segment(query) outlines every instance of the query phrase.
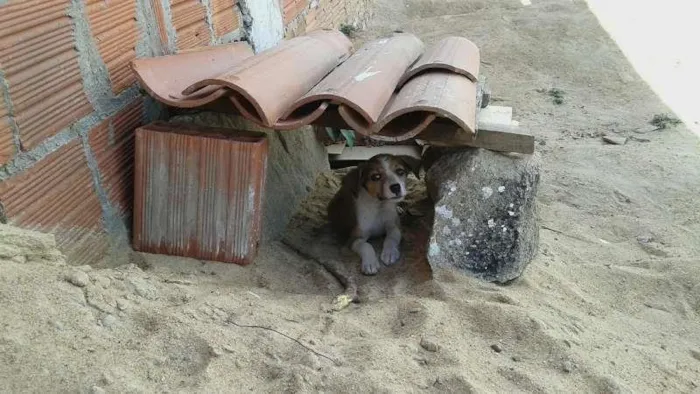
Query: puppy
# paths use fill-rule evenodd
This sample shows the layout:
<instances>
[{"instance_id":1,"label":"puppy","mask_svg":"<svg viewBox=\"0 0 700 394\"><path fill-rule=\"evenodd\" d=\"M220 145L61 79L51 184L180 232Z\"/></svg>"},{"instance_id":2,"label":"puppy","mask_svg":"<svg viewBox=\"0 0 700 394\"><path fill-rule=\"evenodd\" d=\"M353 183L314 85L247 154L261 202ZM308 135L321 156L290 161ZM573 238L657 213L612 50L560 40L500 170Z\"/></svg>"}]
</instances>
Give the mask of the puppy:
<instances>
[{"instance_id":1,"label":"puppy","mask_svg":"<svg viewBox=\"0 0 700 394\"><path fill-rule=\"evenodd\" d=\"M334 231L347 240L352 250L361 257L361 271L366 275L375 275L379 270L380 264L374 249L368 242L370 238L385 235L380 261L387 265L395 264L400 258L399 246L401 241L400 221L396 205L406 197L406 180L408 173L412 172L418 176L421 161L409 156L395 156L387 154L381 154L373 157L352 170L343 178L341 187L328 205L328 217Z\"/></svg>"}]
</instances>

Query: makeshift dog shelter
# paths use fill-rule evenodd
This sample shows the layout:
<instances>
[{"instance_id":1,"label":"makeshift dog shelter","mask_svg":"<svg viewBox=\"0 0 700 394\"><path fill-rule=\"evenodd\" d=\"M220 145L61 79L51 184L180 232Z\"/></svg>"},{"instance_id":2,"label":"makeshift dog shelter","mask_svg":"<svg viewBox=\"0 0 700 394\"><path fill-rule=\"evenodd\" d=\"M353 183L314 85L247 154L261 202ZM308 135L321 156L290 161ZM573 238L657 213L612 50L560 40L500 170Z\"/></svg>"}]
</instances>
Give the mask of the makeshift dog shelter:
<instances>
[{"instance_id":1,"label":"makeshift dog shelter","mask_svg":"<svg viewBox=\"0 0 700 394\"><path fill-rule=\"evenodd\" d=\"M464 37L448 37L427 48L417 37L403 32L369 42L354 52L349 39L337 30L319 30L283 42L275 47L254 55L247 43L236 43L167 56L134 60L133 68L143 88L158 101L181 111L206 109L239 115L264 128L285 131L308 125L316 126L320 137L327 146L332 160L361 160L386 149L407 149L420 156L421 146L482 148L494 151L530 154L534 152L534 136L518 129L518 123L512 121L512 108L489 106L490 94L479 74L480 58L479 47ZM135 239L142 239L149 222L167 223L172 216L183 217L183 205L170 205L170 209L136 210ZM166 154L160 154L159 165L151 165L143 177L177 179L188 177L177 172L185 170ZM226 229L227 214L201 213L187 225ZM194 243L202 245L195 230L179 227L176 231L160 238L157 250L175 250L162 246L182 241L182 232L187 231ZM231 228L227 238L239 240L247 245L257 245L257 234L236 234L248 227ZM260 198L254 194L247 195L236 188L222 187L214 198ZM212 256L217 253L200 249L179 248L177 253L192 257ZM218 169L208 166L199 171L200 180L189 180L201 186ZM149 198L146 188L137 189L136 204ZM264 165L249 165L259 172L250 179L264 179ZM228 139L212 139L211 145L230 143ZM137 155L156 154L137 147ZM136 159L138 164L153 160L150 156ZM182 149L200 149L186 143ZM336 137L340 134L345 136L339 144ZM254 160L251 155L237 160ZM211 248L221 248L220 244L210 244ZM172 188L180 184L171 181ZM233 202L234 207L243 203Z\"/></svg>"}]
</instances>

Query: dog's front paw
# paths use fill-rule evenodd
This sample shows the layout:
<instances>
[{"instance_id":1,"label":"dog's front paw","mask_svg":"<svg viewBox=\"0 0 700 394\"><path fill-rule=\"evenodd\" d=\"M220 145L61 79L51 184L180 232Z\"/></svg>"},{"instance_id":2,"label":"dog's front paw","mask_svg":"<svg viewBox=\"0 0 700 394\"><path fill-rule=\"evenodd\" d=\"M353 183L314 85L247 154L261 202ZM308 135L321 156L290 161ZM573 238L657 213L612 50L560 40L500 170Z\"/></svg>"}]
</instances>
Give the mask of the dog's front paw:
<instances>
[{"instance_id":1,"label":"dog's front paw","mask_svg":"<svg viewBox=\"0 0 700 394\"><path fill-rule=\"evenodd\" d=\"M366 258L362 260L362 264L361 269L363 274L368 275L374 275L378 273L380 266L380 265L376 257L372 257L374 258Z\"/></svg>"},{"instance_id":2,"label":"dog's front paw","mask_svg":"<svg viewBox=\"0 0 700 394\"><path fill-rule=\"evenodd\" d=\"M385 244L381 255L381 259L385 265L391 265L397 263L400 258L400 252L398 246L391 244Z\"/></svg>"}]
</instances>

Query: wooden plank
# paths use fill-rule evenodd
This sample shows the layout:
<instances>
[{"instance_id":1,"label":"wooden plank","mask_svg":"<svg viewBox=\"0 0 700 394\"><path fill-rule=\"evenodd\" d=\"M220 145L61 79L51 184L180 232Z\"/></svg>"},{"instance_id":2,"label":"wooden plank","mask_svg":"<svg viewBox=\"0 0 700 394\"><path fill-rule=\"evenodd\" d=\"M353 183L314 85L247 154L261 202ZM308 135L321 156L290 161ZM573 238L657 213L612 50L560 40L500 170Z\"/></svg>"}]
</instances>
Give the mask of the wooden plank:
<instances>
[{"instance_id":1,"label":"wooden plank","mask_svg":"<svg viewBox=\"0 0 700 394\"><path fill-rule=\"evenodd\" d=\"M346 147L340 155L330 155L330 161L334 162L341 161L365 161L378 154L407 155L419 159L421 158L422 148L418 146L398 145L384 145L386 146L370 147Z\"/></svg>"},{"instance_id":2,"label":"wooden plank","mask_svg":"<svg viewBox=\"0 0 700 394\"><path fill-rule=\"evenodd\" d=\"M419 138L429 144L434 146L447 147L470 146L496 151L529 154L534 153L535 142L533 135L523 130L519 129L517 122L512 121L510 125L494 125L488 129L480 129L474 139L472 137L451 123L434 122L429 129L422 132Z\"/></svg>"},{"instance_id":3,"label":"wooden plank","mask_svg":"<svg viewBox=\"0 0 700 394\"><path fill-rule=\"evenodd\" d=\"M477 134L479 130L500 130L513 124L512 115L513 111L511 107L495 106L488 106L490 107L483 108L480 113L477 122Z\"/></svg>"},{"instance_id":4,"label":"wooden plank","mask_svg":"<svg viewBox=\"0 0 700 394\"><path fill-rule=\"evenodd\" d=\"M535 147L535 140L533 135L519 127L518 122L512 120L507 124L503 119L503 111L497 106L488 106L479 111L479 118L477 122L477 134L474 138L451 123L440 120L433 122L429 128L415 138L421 140L430 145L445 147L453 147L466 146L482 148L495 151L528 154L534 153ZM338 114L336 110L328 110L313 124L318 126L348 129L348 126ZM211 105L207 109L221 112L236 113L233 106L225 102L220 106ZM500 114L496 119L502 119L497 122L487 122L481 120L484 112L488 113L489 109ZM411 143L410 139L405 143Z\"/></svg>"},{"instance_id":5,"label":"wooden plank","mask_svg":"<svg viewBox=\"0 0 700 394\"><path fill-rule=\"evenodd\" d=\"M346 147L345 141L340 143L332 144L333 145L326 146L326 150L329 155L338 155L342 154Z\"/></svg>"}]
</instances>

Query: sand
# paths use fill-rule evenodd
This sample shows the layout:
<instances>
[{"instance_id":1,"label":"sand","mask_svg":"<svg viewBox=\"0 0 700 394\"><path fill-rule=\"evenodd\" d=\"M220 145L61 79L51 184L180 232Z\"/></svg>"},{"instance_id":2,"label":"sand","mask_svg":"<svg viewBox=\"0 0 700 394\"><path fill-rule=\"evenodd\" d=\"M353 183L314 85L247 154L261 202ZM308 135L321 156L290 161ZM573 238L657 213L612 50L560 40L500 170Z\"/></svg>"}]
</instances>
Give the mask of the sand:
<instances>
[{"instance_id":1,"label":"sand","mask_svg":"<svg viewBox=\"0 0 700 394\"><path fill-rule=\"evenodd\" d=\"M406 260L371 278L358 278L363 302L336 313L327 312L331 300L341 289L317 263L302 258L283 243L266 244L254 265L243 267L162 256L134 254L131 265L108 268L74 267L59 258L48 237L0 227L0 301L0 392L204 392L480 392L700 392L700 208L700 159L697 139L682 126L652 131L647 123L655 114L669 112L640 79L582 1L534 1L527 7L514 0L471 1L381 0L372 26L357 37L359 42L396 29L416 33L428 43L450 34L468 36L482 48L483 70L492 85L495 104L513 106L517 120L535 134L544 165L538 201L542 227L540 251L521 279L506 287L482 283L455 273L440 273L432 278L418 246L424 236L428 206L419 181L412 182L414 192L406 222ZM352 257L338 251L318 229L326 201L337 186L339 174L325 174L292 223L288 237L345 259L349 270L358 270ZM622 146L603 143L603 135L634 138ZM563 103L557 106L546 92L554 87L564 92Z\"/></svg>"}]
</instances>

